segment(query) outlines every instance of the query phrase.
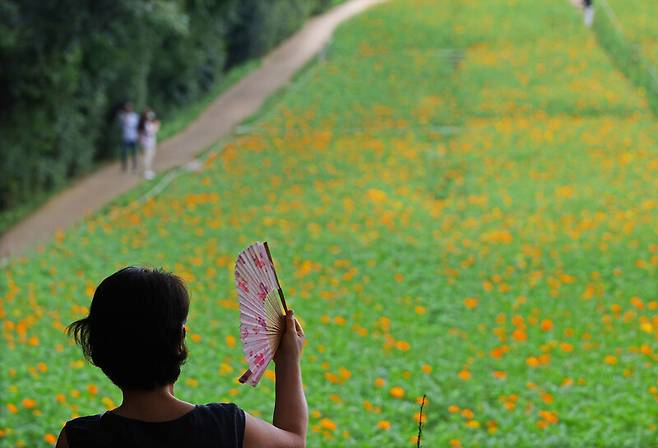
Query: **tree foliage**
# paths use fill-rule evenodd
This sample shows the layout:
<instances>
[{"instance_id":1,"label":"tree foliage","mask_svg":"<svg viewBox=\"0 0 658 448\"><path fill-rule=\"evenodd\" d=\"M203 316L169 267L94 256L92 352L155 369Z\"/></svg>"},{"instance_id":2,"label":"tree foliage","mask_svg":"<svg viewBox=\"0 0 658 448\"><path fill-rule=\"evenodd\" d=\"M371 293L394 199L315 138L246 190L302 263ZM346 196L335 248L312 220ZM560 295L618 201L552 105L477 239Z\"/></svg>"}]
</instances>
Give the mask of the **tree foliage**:
<instances>
[{"instance_id":1,"label":"tree foliage","mask_svg":"<svg viewBox=\"0 0 658 448\"><path fill-rule=\"evenodd\" d=\"M112 158L118 149L118 132L115 119L117 110L124 101L131 100L138 109L148 104L166 118L182 106L199 99L219 81L228 68L263 54L299 27L307 17L335 3L331 0L96 0L89 2L78 0L0 0L0 210L6 210L40 193L58 188L70 179L88 171L100 161Z\"/></svg>"}]
</instances>

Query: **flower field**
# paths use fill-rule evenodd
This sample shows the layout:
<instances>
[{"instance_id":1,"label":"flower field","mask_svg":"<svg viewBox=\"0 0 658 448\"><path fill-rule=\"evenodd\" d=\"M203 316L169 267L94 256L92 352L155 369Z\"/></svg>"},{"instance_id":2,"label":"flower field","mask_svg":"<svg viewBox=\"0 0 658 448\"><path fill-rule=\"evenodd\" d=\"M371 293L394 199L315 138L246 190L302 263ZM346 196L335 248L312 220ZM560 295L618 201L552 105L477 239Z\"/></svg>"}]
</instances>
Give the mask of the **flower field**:
<instances>
[{"instance_id":1,"label":"flower field","mask_svg":"<svg viewBox=\"0 0 658 448\"><path fill-rule=\"evenodd\" d=\"M239 342L237 302L232 280L234 256L251 241L268 240L290 305L303 322L307 338L302 367L311 416L309 447L403 447L417 444L419 397L426 393L422 446L429 447L655 447L658 436L658 126L642 95L616 70L568 2L496 0L388 1L340 28L324 58L304 70L286 92L242 128L240 134L209 151L202 172L180 176L160 194L139 206L140 188L36 252L7 266L1 277L2 362L0 366L0 446L49 446L66 420L116 406L121 395L99 370L88 365L63 330L68 323L85 315L96 284L119 267L132 264L160 265L184 277L191 293L188 341L190 356L176 387L178 397L191 402L234 401L253 414L269 418L273 408L273 372L254 389L236 383L245 366Z\"/></svg>"}]
</instances>

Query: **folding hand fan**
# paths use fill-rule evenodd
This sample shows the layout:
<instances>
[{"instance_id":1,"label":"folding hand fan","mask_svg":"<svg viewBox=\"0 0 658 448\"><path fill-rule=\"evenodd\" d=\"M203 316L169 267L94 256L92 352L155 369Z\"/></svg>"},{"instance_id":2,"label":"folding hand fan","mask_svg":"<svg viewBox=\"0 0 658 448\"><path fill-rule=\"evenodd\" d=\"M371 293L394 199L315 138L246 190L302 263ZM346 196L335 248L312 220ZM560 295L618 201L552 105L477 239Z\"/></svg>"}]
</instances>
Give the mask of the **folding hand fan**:
<instances>
[{"instance_id":1,"label":"folding hand fan","mask_svg":"<svg viewBox=\"0 0 658 448\"><path fill-rule=\"evenodd\" d=\"M257 242L244 249L238 256L235 269L235 283L239 298L240 312L240 334L244 352L249 368L238 380L254 387L259 381L277 350L282 335L285 328L284 319L287 309L285 299L276 274L267 242Z\"/></svg>"}]
</instances>

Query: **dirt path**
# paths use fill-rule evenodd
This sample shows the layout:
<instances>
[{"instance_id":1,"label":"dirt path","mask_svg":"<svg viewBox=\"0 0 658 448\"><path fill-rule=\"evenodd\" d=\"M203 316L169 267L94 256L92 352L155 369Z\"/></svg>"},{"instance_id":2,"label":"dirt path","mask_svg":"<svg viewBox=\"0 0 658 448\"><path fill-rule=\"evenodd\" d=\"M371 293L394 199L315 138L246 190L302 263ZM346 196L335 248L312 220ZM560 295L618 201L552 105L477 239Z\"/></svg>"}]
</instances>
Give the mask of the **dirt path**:
<instances>
[{"instance_id":1,"label":"dirt path","mask_svg":"<svg viewBox=\"0 0 658 448\"><path fill-rule=\"evenodd\" d=\"M183 131L160 144L154 168L160 172L189 162L199 153L231 132L235 126L258 110L266 99L277 90L288 83L293 75L327 44L337 25L382 0L351 0L322 15L309 20L304 27L269 54L264 60L262 66L248 75L223 94ZM119 163L115 162L83 178L66 190L56 195L40 208L3 234L0 240L0 259L22 255L33 246L49 241L57 230L63 230L82 220L85 216L98 210L112 199L129 190L143 180L136 174L121 172Z\"/></svg>"}]
</instances>

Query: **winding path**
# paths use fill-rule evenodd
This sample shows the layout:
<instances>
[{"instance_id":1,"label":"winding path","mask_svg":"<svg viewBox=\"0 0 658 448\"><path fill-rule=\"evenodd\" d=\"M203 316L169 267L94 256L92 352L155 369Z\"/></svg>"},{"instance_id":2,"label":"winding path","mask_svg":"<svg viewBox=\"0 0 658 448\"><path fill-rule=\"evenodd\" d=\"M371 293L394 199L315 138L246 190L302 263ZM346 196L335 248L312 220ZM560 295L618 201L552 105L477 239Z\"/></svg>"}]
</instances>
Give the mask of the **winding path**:
<instances>
[{"instance_id":1,"label":"winding path","mask_svg":"<svg viewBox=\"0 0 658 448\"><path fill-rule=\"evenodd\" d=\"M321 15L310 19L301 30L285 41L265 58L261 66L230 88L216 100L193 122L184 130L159 145L155 168L159 172L183 165L221 138L229 134L235 126L258 110L267 98L290 81L293 75L327 44L336 27L344 21L383 0L351 0ZM135 174L121 172L119 162L114 162L79 180L66 190L56 195L40 208L0 236L0 260L23 254L36 245L49 241L58 230L63 230L79 222L87 215L95 212L119 195L129 190L143 180Z\"/></svg>"}]
</instances>

